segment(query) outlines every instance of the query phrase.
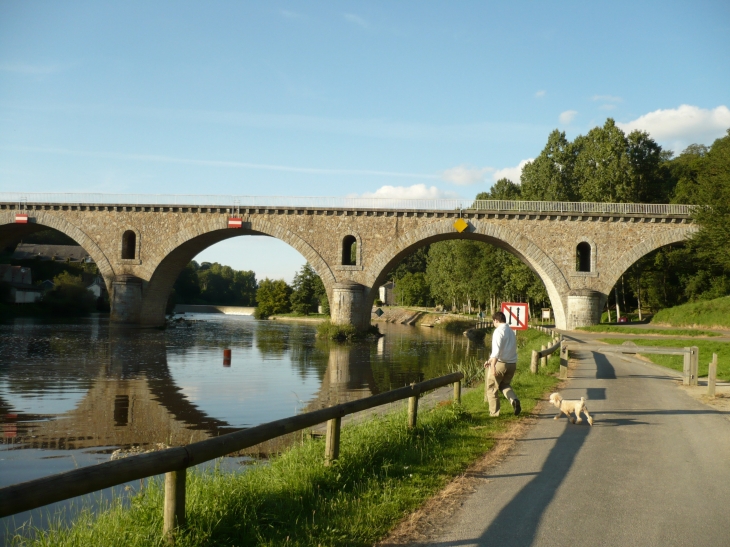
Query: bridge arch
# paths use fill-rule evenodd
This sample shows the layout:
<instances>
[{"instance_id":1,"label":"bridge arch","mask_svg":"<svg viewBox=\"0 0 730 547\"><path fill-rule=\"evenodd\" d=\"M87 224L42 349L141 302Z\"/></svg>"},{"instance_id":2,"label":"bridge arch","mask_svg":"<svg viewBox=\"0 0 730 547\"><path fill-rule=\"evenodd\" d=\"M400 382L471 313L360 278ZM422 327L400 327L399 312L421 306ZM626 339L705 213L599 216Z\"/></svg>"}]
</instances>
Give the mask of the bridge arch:
<instances>
[{"instance_id":1,"label":"bridge arch","mask_svg":"<svg viewBox=\"0 0 730 547\"><path fill-rule=\"evenodd\" d=\"M29 216L33 222L26 224L15 224L16 211L8 212L0 212L0 248L23 237L46 228L51 228L63 233L71 238L83 248L94 261L107 286L107 290L111 291L111 286L115 273L108 258L94 240L81 229L60 216L47 211L32 211Z\"/></svg>"},{"instance_id":2,"label":"bridge arch","mask_svg":"<svg viewBox=\"0 0 730 547\"><path fill-rule=\"evenodd\" d=\"M371 289L366 297L365 309L369 312L377 295L377 288L385 282L387 275L395 264L418 248L431 243L454 239L467 239L485 242L505 250L517 256L535 272L544 284L553 307L557 325L565 324L567 298L570 288L563 274L556 264L536 245L525 237L503 226L472 220L468 229L460 233L454 228L452 220L446 220L442 222L431 224L405 234L392 242L379 253L370 268L366 283Z\"/></svg>"},{"instance_id":3,"label":"bridge arch","mask_svg":"<svg viewBox=\"0 0 730 547\"><path fill-rule=\"evenodd\" d=\"M318 252L302 238L287 229L260 218L244 222L243 228L237 229L228 228L226 219L214 218L206 221L199 222L179 232L167 242L155 262L147 261L144 265L145 278L149 280L143 290L140 319L141 324L151 326L163 324L166 304L171 290L182 269L198 254L212 245L231 238L248 235L270 236L285 242L299 252L309 263L322 280L331 301L332 287L336 280L331 268Z\"/></svg>"},{"instance_id":4,"label":"bridge arch","mask_svg":"<svg viewBox=\"0 0 730 547\"><path fill-rule=\"evenodd\" d=\"M687 242L693 234L700 228L696 225L690 225L683 225L673 230L659 233L652 237L629 249L612 262L610 267L602 271L599 279L600 283L597 289L607 295L626 271L630 267L640 259L653 251L665 246L676 243Z\"/></svg>"}]
</instances>

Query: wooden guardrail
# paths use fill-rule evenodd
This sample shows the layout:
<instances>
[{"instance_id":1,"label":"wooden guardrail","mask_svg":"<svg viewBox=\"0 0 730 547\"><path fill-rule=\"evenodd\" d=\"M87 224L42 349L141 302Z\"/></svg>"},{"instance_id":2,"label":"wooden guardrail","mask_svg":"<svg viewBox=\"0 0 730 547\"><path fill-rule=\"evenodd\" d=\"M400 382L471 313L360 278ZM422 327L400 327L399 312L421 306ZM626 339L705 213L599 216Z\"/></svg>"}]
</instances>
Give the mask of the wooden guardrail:
<instances>
[{"instance_id":1,"label":"wooden guardrail","mask_svg":"<svg viewBox=\"0 0 730 547\"><path fill-rule=\"evenodd\" d=\"M651 346L639 346L630 341L620 345L594 344L571 341L564 341L564 347L567 360L569 351L588 351L602 353L637 354L648 354L681 355L684 357L683 369L683 384L694 386L698 385L698 376L699 348L695 346L690 347L678 348Z\"/></svg>"},{"instance_id":2,"label":"wooden guardrail","mask_svg":"<svg viewBox=\"0 0 730 547\"><path fill-rule=\"evenodd\" d=\"M338 458L341 420L344 416L408 398L408 427L414 428L417 420L418 398L422 393L453 383L455 401L460 403L462 372L450 374L362 399L299 415L286 418L188 445L103 463L5 487L0 489L0 518L139 479L165 474L165 490L163 535L171 537L175 529L185 524L185 499L186 469L280 436L327 422L325 449L325 466Z\"/></svg>"},{"instance_id":3,"label":"wooden guardrail","mask_svg":"<svg viewBox=\"0 0 730 547\"><path fill-rule=\"evenodd\" d=\"M561 348L562 335L558 334L552 329L536 325L531 327L541 332L552 336L552 342L548 345L542 345L542 346L540 351L532 350L530 369L532 373L538 373L538 363L540 368L541 368L547 365L547 360L550 355ZM565 369L567 372L567 363L564 363L561 357L561 377L563 377L563 368L565 365Z\"/></svg>"}]
</instances>

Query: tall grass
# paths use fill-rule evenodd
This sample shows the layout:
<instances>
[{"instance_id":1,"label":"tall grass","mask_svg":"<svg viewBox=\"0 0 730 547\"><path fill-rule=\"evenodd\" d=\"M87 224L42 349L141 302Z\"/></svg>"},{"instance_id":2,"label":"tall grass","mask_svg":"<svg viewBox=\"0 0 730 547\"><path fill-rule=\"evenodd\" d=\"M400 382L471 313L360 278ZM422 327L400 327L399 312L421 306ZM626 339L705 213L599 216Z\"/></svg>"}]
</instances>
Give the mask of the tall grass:
<instances>
[{"instance_id":1,"label":"tall grass","mask_svg":"<svg viewBox=\"0 0 730 547\"><path fill-rule=\"evenodd\" d=\"M694 326L730 328L730 296L710 300L695 302L685 304L671 308L664 309L656 313L652 319L652 323L661 324L665 324L673 326Z\"/></svg>"},{"instance_id":2,"label":"tall grass","mask_svg":"<svg viewBox=\"0 0 730 547\"><path fill-rule=\"evenodd\" d=\"M525 412L519 418L507 413L490 419L480 388L464 393L461 405L445 404L419 413L418 426L412 430L407 429L405 410L342 429L340 458L331 468L323 465L324 442L320 439L308 440L266 463L254 465L244 472L232 473L216 469L208 471L190 470L187 491L188 524L176 542L180 546L227 545L370 546L385 534L400 520L493 446L496 437L512 422L523 418L556 382L557 360L552 358L548 369L536 375L528 373L530 352L548 341L548 337L531 331L524 337L513 384ZM38 530L13 541L14 545L60 546L124 546L161 545L163 488L159 480L154 481L132 499L128 509L119 501L109 510L97 515L85 510L68 530L58 524L47 531Z\"/></svg>"}]
</instances>

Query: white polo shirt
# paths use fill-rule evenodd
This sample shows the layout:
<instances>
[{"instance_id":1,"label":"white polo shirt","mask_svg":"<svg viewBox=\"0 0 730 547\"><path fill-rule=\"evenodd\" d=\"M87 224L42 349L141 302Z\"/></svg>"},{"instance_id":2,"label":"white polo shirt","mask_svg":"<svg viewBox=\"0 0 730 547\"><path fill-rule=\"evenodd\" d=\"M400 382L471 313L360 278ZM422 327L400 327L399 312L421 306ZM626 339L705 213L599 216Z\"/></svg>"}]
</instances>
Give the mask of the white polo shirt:
<instances>
[{"instance_id":1,"label":"white polo shirt","mask_svg":"<svg viewBox=\"0 0 730 547\"><path fill-rule=\"evenodd\" d=\"M502 323L493 331L492 344L492 350L490 358L495 358L506 363L517 363L517 345L516 336L510 327L506 323Z\"/></svg>"}]
</instances>

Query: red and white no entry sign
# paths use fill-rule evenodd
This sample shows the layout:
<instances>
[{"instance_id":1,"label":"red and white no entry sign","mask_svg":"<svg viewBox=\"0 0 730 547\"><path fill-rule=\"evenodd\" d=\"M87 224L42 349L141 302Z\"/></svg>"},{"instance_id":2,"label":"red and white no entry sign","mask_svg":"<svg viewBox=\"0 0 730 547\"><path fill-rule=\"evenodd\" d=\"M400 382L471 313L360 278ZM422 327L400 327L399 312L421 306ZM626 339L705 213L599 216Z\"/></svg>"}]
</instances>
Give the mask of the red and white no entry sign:
<instances>
[{"instance_id":1,"label":"red and white no entry sign","mask_svg":"<svg viewBox=\"0 0 730 547\"><path fill-rule=\"evenodd\" d=\"M528 327L528 303L511 303L503 302L501 306L501 311L505 314L508 326L514 330L526 330Z\"/></svg>"},{"instance_id":2,"label":"red and white no entry sign","mask_svg":"<svg viewBox=\"0 0 730 547\"><path fill-rule=\"evenodd\" d=\"M242 228L242 219L240 218L229 217L228 222L228 228Z\"/></svg>"},{"instance_id":3,"label":"red and white no entry sign","mask_svg":"<svg viewBox=\"0 0 730 547\"><path fill-rule=\"evenodd\" d=\"M25 224L28 223L29 219L27 214L16 214L15 219L15 223L21 223Z\"/></svg>"}]
</instances>

